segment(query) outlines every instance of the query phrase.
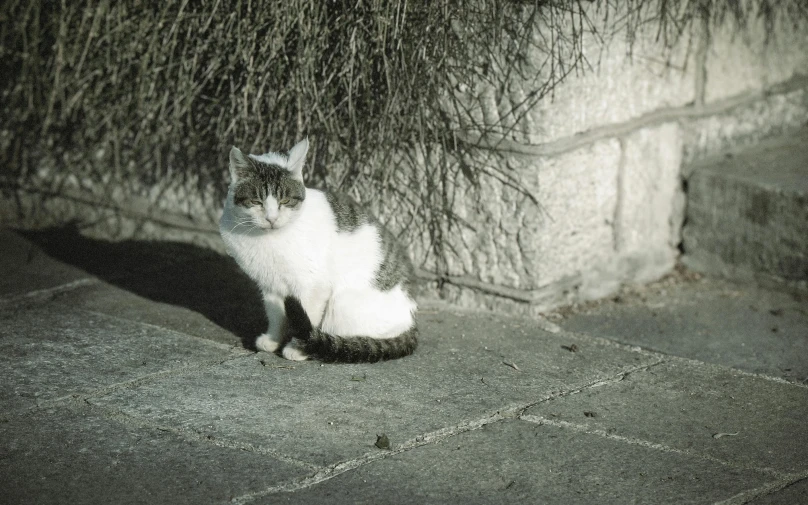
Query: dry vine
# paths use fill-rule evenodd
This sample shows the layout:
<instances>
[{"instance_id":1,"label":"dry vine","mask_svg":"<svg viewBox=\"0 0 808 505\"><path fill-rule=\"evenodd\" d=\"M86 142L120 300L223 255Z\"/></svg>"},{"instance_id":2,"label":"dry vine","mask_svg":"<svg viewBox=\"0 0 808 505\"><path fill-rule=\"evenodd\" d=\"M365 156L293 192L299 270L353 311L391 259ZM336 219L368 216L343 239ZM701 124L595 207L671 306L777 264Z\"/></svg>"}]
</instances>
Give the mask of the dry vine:
<instances>
[{"instance_id":1,"label":"dry vine","mask_svg":"<svg viewBox=\"0 0 808 505\"><path fill-rule=\"evenodd\" d=\"M451 252L443 236L464 223L453 213L456 181L463 178L474 188L482 177L492 177L530 196L514 173L496 163L480 162L475 139L513 135L525 113L568 76L589 69L582 47L583 37L608 37L608 32L625 33L630 48L633 32L653 22L664 45L674 45L696 22L721 23L727 15L741 23L754 14L771 20L782 11L808 18L803 2L679 0L584 1L580 0L535 1L495 0L414 2L406 0L302 0L283 2L262 0L157 2L144 0L5 0L0 10L0 70L5 77L0 88L0 104L7 113L0 131L4 191L12 190L21 181L32 180L38 167L89 178L100 185L129 178L149 185L166 178L195 180L200 189L213 185L223 192L227 146L235 143L253 152L287 148L306 134L313 141L311 180L372 200L384 201L389 214L403 215L400 228L413 235L428 234L437 268ZM493 125L478 117L466 92L482 85L499 86L513 78L528 84L524 98L500 113L500 121Z\"/></svg>"}]
</instances>

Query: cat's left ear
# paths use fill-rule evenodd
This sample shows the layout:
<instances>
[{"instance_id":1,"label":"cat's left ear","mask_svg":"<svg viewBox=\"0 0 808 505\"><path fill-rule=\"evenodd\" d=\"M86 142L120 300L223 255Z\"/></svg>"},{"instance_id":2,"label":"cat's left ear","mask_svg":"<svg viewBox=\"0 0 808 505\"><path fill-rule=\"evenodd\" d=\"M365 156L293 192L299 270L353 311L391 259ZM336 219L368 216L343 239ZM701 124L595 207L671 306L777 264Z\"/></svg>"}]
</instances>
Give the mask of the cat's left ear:
<instances>
[{"instance_id":1,"label":"cat's left ear","mask_svg":"<svg viewBox=\"0 0 808 505\"><path fill-rule=\"evenodd\" d=\"M305 159L309 146L308 139L305 138L294 146L288 153L288 158L287 169L291 172L292 177L302 182L303 181L302 170Z\"/></svg>"}]
</instances>

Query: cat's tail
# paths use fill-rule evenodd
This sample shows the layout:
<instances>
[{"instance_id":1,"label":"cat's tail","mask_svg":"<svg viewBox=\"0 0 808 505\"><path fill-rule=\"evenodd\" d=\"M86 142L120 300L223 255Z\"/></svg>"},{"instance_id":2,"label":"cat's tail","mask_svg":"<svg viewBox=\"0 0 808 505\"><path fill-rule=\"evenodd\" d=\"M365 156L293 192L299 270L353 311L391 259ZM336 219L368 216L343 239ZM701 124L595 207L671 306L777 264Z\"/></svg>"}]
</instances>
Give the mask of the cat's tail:
<instances>
[{"instance_id":1,"label":"cat's tail","mask_svg":"<svg viewBox=\"0 0 808 505\"><path fill-rule=\"evenodd\" d=\"M298 338L298 345L305 354L312 358L326 362L352 363L371 362L401 358L413 353L418 343L418 331L415 325L396 337L383 339L359 336L353 337L342 337L326 333L312 326L310 319L298 299L292 296L287 296L284 301L287 320L287 338Z\"/></svg>"}]
</instances>

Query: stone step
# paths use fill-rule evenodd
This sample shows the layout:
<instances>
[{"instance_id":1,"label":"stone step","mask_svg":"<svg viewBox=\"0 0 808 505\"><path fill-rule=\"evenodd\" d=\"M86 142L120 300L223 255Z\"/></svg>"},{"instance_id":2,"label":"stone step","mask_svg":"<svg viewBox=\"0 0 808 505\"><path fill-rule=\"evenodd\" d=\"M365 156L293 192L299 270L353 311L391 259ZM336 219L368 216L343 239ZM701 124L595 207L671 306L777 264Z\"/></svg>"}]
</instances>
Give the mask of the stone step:
<instances>
[{"instance_id":1,"label":"stone step","mask_svg":"<svg viewBox=\"0 0 808 505\"><path fill-rule=\"evenodd\" d=\"M683 261L690 269L744 280L773 281L804 289L808 284L808 127L795 134L767 141L751 148L739 149L698 163L686 171L687 189L687 210L683 236Z\"/></svg>"}]
</instances>

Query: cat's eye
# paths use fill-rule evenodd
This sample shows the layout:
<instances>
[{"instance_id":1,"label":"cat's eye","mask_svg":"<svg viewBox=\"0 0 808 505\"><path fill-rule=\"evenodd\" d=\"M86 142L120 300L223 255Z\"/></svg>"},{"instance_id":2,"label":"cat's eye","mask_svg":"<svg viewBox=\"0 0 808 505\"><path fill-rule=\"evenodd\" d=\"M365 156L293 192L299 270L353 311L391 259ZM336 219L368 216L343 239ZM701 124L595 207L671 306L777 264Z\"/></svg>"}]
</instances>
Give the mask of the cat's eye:
<instances>
[{"instance_id":1,"label":"cat's eye","mask_svg":"<svg viewBox=\"0 0 808 505\"><path fill-rule=\"evenodd\" d=\"M282 205L285 205L289 203L290 201L290 199L289 198L285 198L280 201L281 206Z\"/></svg>"},{"instance_id":2,"label":"cat's eye","mask_svg":"<svg viewBox=\"0 0 808 505\"><path fill-rule=\"evenodd\" d=\"M251 200L250 203L253 206L262 206L263 204L264 203L260 200L254 199L256 200Z\"/></svg>"}]
</instances>

